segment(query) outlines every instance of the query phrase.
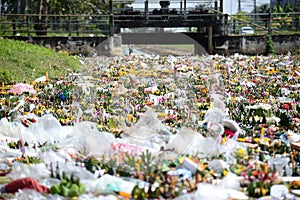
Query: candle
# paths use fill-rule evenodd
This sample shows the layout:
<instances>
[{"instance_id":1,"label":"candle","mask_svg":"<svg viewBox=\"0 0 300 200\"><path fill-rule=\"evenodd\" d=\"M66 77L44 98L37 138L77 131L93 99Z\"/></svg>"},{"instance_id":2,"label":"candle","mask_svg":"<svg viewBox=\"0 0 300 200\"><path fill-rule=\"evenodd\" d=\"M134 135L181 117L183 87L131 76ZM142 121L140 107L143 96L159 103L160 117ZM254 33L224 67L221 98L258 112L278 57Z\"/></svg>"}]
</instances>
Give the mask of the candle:
<instances>
[{"instance_id":1,"label":"candle","mask_svg":"<svg viewBox=\"0 0 300 200\"><path fill-rule=\"evenodd\" d=\"M46 71L46 80L48 80L48 71Z\"/></svg>"},{"instance_id":2,"label":"candle","mask_svg":"<svg viewBox=\"0 0 300 200\"><path fill-rule=\"evenodd\" d=\"M4 82L2 82L2 93L4 93Z\"/></svg>"}]
</instances>

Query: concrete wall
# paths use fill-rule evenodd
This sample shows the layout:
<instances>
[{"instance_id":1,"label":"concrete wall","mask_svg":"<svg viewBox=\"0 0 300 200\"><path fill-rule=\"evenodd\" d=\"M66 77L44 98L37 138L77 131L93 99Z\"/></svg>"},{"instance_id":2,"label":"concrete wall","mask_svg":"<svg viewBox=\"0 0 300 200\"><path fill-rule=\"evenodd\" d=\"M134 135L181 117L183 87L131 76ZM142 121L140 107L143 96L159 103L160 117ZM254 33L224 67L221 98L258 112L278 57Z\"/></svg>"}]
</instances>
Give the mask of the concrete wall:
<instances>
[{"instance_id":1,"label":"concrete wall","mask_svg":"<svg viewBox=\"0 0 300 200\"><path fill-rule=\"evenodd\" d=\"M87 55L95 53L99 54L118 55L122 54L120 46L127 43L134 44L127 41L131 36L133 41L139 43L150 43L155 41L148 39L154 37L137 37L133 34L123 38L118 35L116 35L108 41L106 37L36 37L8 37L11 39L28 41L28 42L41 45L58 50L67 51L72 54L82 54ZM217 37L216 35L213 39L214 51L213 53L224 54L224 55L238 53L250 55L265 54L265 36L223 36ZM176 37L169 34L162 34L168 36L163 38L161 33L157 35L159 39L156 43L169 43L173 44L190 43L199 44L199 48L196 44L195 49L206 49L208 48L207 36L202 34L193 33L184 35L180 33ZM300 34L293 35L280 35L272 36L275 48L277 54L285 54L289 52L293 53L300 48ZM138 41L142 40L142 42Z\"/></svg>"},{"instance_id":2,"label":"concrete wall","mask_svg":"<svg viewBox=\"0 0 300 200\"><path fill-rule=\"evenodd\" d=\"M220 38L215 38L215 53L224 54L231 54L238 53L250 55L265 54L265 43L266 39L265 36L229 36L227 37ZM285 54L289 52L294 52L300 48L300 33L295 35L281 35L271 36L275 47L276 54Z\"/></svg>"}]
</instances>

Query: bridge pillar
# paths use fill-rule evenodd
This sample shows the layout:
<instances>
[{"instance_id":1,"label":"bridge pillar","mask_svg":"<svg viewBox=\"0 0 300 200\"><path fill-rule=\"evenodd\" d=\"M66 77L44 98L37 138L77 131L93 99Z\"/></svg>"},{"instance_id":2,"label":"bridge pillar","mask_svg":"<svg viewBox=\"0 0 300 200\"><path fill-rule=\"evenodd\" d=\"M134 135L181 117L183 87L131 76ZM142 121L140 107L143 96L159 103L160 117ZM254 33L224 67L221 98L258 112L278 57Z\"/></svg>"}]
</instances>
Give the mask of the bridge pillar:
<instances>
[{"instance_id":1,"label":"bridge pillar","mask_svg":"<svg viewBox=\"0 0 300 200\"><path fill-rule=\"evenodd\" d=\"M109 35L112 36L113 36L114 32L114 18L113 14L114 16L113 11L113 1L111 0L109 2Z\"/></svg>"},{"instance_id":2,"label":"bridge pillar","mask_svg":"<svg viewBox=\"0 0 300 200\"><path fill-rule=\"evenodd\" d=\"M208 26L207 28L208 32L208 52L209 54L213 54L213 45L212 40L213 36L212 38L212 33L213 31L212 26Z\"/></svg>"},{"instance_id":3,"label":"bridge pillar","mask_svg":"<svg viewBox=\"0 0 300 200\"><path fill-rule=\"evenodd\" d=\"M109 39L109 55L112 56L121 56L122 54L122 37L119 35L116 34L112 36Z\"/></svg>"}]
</instances>

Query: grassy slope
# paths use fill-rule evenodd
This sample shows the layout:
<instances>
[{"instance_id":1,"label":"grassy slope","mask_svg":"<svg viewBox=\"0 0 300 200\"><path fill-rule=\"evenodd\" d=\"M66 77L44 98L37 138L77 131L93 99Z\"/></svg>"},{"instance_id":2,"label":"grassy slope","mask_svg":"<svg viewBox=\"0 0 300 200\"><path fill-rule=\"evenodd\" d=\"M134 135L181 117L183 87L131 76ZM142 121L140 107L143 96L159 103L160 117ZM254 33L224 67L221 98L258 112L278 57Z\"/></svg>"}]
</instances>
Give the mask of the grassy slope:
<instances>
[{"instance_id":1,"label":"grassy slope","mask_svg":"<svg viewBox=\"0 0 300 200\"><path fill-rule=\"evenodd\" d=\"M67 55L63 53L58 53L51 49L36 45L34 45L21 41L17 41L0 38L0 81L9 82L17 82L32 81L39 77L44 76L48 70L48 78L56 78L65 75L67 71L74 71L79 69L79 62L78 58L72 57ZM3 75L5 71L5 79Z\"/></svg>"}]
</instances>

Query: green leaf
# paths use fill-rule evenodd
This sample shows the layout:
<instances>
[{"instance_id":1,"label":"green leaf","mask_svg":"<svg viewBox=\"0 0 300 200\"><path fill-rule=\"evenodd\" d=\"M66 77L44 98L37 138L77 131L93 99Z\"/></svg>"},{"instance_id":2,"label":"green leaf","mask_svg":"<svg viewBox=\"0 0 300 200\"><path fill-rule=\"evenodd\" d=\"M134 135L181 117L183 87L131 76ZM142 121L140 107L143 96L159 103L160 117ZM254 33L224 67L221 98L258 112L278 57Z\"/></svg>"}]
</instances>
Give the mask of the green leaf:
<instances>
[{"instance_id":1,"label":"green leaf","mask_svg":"<svg viewBox=\"0 0 300 200\"><path fill-rule=\"evenodd\" d=\"M116 124L113 118L110 118L109 121L109 128L111 129L116 128Z\"/></svg>"}]
</instances>

